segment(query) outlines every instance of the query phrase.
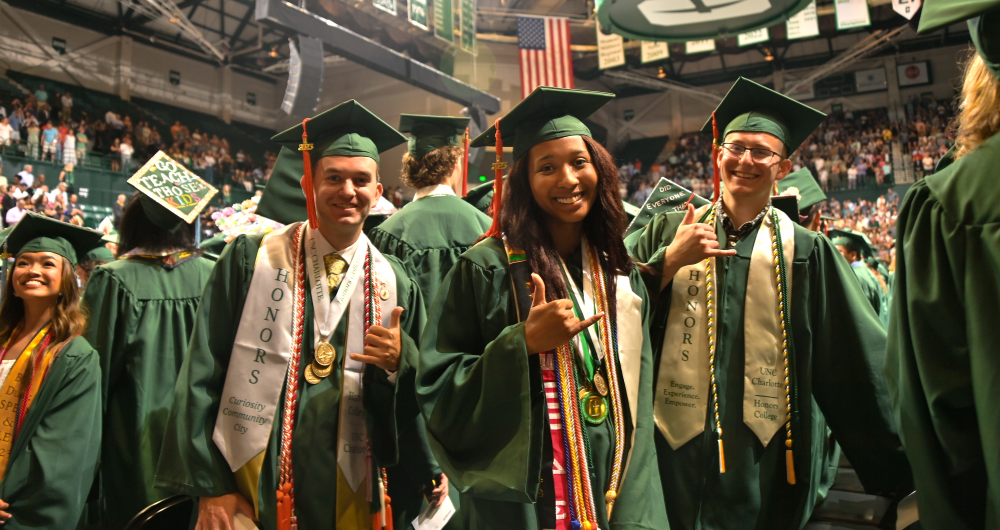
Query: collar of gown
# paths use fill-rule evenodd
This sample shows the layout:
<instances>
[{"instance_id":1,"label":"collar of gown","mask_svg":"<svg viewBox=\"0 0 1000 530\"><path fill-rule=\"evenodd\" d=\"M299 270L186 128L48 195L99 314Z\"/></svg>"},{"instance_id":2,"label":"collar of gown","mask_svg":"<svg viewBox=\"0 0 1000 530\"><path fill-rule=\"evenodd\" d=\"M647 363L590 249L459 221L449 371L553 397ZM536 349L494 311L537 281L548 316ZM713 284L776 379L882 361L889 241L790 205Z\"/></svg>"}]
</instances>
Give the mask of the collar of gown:
<instances>
[{"instance_id":1,"label":"collar of gown","mask_svg":"<svg viewBox=\"0 0 1000 530\"><path fill-rule=\"evenodd\" d=\"M445 195L450 195L455 196L455 193L451 187L443 184L438 184L436 185L428 186L421 188L416 191L414 200L416 201L428 196Z\"/></svg>"}]
</instances>

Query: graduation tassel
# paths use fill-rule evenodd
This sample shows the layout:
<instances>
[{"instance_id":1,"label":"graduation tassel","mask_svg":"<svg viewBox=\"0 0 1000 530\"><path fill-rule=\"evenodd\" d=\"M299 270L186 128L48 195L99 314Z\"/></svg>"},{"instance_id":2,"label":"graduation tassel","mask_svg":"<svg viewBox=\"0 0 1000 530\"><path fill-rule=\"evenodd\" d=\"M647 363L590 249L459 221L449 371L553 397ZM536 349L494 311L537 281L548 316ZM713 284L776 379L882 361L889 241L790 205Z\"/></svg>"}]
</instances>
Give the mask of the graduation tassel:
<instances>
[{"instance_id":1,"label":"graduation tassel","mask_svg":"<svg viewBox=\"0 0 1000 530\"><path fill-rule=\"evenodd\" d=\"M484 236L502 238L502 230L500 226L500 215L502 199L503 185L503 170L507 168L507 163L503 161L503 146L500 129L500 119L495 120L495 138L496 160L492 167L495 171L494 188L494 193L491 207L493 220L491 226Z\"/></svg>"},{"instance_id":2,"label":"graduation tassel","mask_svg":"<svg viewBox=\"0 0 1000 530\"><path fill-rule=\"evenodd\" d=\"M713 140L713 151L712 155L713 159L713 168L714 172L713 183L713 202L718 200L720 196L720 173L718 161L718 157L720 145L719 132L716 120L716 113L714 110L712 114Z\"/></svg>"},{"instance_id":3,"label":"graduation tassel","mask_svg":"<svg viewBox=\"0 0 1000 530\"><path fill-rule=\"evenodd\" d=\"M469 128L467 127L465 131L464 138L463 167L462 175L463 175L461 195L463 197L467 197L468 185L468 173L469 155L470 143Z\"/></svg>"},{"instance_id":4,"label":"graduation tassel","mask_svg":"<svg viewBox=\"0 0 1000 530\"><path fill-rule=\"evenodd\" d=\"M796 478L794 468L794 464L793 451L791 448L791 440L788 440L787 443L788 448L786 451L786 453L787 482L791 485L796 485Z\"/></svg>"},{"instance_id":5,"label":"graduation tassel","mask_svg":"<svg viewBox=\"0 0 1000 530\"><path fill-rule=\"evenodd\" d=\"M317 214L314 194L312 168L310 152L315 146L308 142L306 127L309 120L307 117L302 124L303 129L302 142L297 149L302 152L304 169L302 184L303 190L306 197L308 222L311 229L316 229L318 226L318 218Z\"/></svg>"},{"instance_id":6,"label":"graduation tassel","mask_svg":"<svg viewBox=\"0 0 1000 530\"><path fill-rule=\"evenodd\" d=\"M726 471L725 466L725 462L723 445L723 441L721 435L721 429L718 440L719 454L720 470L720 474L724 474Z\"/></svg>"}]
</instances>

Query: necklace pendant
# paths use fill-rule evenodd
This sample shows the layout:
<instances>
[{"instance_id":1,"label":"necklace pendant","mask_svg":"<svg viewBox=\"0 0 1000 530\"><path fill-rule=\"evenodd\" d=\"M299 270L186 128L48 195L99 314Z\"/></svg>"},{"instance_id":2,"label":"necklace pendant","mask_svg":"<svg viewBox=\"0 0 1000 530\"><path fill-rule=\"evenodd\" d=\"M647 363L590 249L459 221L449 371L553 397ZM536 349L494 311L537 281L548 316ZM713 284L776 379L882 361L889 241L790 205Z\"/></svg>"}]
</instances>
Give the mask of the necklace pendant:
<instances>
[{"instance_id":1,"label":"necklace pendant","mask_svg":"<svg viewBox=\"0 0 1000 530\"><path fill-rule=\"evenodd\" d=\"M597 393L589 390L580 398L580 410L581 414L588 423L595 425L601 424L607 416L609 408L606 399Z\"/></svg>"},{"instance_id":2,"label":"necklace pendant","mask_svg":"<svg viewBox=\"0 0 1000 530\"><path fill-rule=\"evenodd\" d=\"M390 293L387 282L383 281L384 280L379 279L379 296L383 301L387 301L390 297Z\"/></svg>"},{"instance_id":3,"label":"necklace pendant","mask_svg":"<svg viewBox=\"0 0 1000 530\"><path fill-rule=\"evenodd\" d=\"M596 390L602 397L607 397L608 393L608 387L604 377L600 371L596 371L594 377L593 383Z\"/></svg>"}]
</instances>

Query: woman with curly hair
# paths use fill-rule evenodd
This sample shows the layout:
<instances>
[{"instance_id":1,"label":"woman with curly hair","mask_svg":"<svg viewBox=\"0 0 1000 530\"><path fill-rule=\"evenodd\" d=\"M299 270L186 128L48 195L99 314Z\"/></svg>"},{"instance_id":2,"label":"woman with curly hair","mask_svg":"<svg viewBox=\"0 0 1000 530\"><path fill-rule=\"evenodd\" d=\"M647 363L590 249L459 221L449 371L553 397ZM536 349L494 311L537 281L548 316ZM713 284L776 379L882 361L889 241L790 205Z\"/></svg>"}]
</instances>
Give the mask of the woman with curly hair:
<instances>
[{"instance_id":1,"label":"woman with curly hair","mask_svg":"<svg viewBox=\"0 0 1000 530\"><path fill-rule=\"evenodd\" d=\"M394 255L401 260L409 276L418 283L426 303L433 300L442 281L461 255L489 228L491 219L456 195L463 189L464 169L464 134L470 118L402 114L399 131L411 134L407 151L403 156L401 178L404 184L416 190L415 199L368 234L373 243L383 254Z\"/></svg>"},{"instance_id":2,"label":"woman with curly hair","mask_svg":"<svg viewBox=\"0 0 1000 530\"><path fill-rule=\"evenodd\" d=\"M542 529L641 529L668 528L653 439L652 356L647 324L652 312L642 280L621 239L627 224L617 187L618 171L610 154L594 139L583 121L615 96L606 93L539 87L472 144L495 145L499 159L504 142L513 143L515 161L506 180L497 177L493 224L481 242L462 255L445 279L430 309L421 345L416 391L436 458L461 494L461 510L469 528Z\"/></svg>"},{"instance_id":3,"label":"woman with curly hair","mask_svg":"<svg viewBox=\"0 0 1000 530\"><path fill-rule=\"evenodd\" d=\"M996 528L1000 519L1000 461L995 434L1000 430L997 376L1000 371L1000 330L995 321L1000 309L1000 294L996 276L1000 266L1000 188L995 172L1000 160L1000 30L1000 3L994 1L955 2L928 0L924 4L918 32L926 34L967 19L975 52L966 64L957 122L956 157L947 167L914 184L908 191L898 213L893 300L885 368L904 447L914 473L921 527L931 529L971 529Z\"/></svg>"},{"instance_id":4,"label":"woman with curly hair","mask_svg":"<svg viewBox=\"0 0 1000 530\"><path fill-rule=\"evenodd\" d=\"M3 399L0 403L0 518L4 528L74 528L80 519L97 465L101 438L101 381L98 354L82 335L87 320L79 305L80 294L75 273L77 258L100 241L100 233L28 213L5 240L6 251L15 255L14 265L5 283L0 311L0 383Z\"/></svg>"}]
</instances>

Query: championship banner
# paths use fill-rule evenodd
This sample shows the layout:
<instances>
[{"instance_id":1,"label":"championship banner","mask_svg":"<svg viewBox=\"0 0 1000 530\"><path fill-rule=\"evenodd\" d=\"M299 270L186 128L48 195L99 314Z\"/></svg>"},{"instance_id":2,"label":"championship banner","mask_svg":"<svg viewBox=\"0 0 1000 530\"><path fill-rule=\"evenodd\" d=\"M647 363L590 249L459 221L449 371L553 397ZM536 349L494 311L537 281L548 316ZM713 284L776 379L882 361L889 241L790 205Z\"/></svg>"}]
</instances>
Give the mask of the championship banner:
<instances>
[{"instance_id":1,"label":"championship banner","mask_svg":"<svg viewBox=\"0 0 1000 530\"><path fill-rule=\"evenodd\" d=\"M792 40L813 37L819 35L818 19L815 1L808 4L804 9L794 16L789 18L786 23L787 39Z\"/></svg>"},{"instance_id":2,"label":"championship banner","mask_svg":"<svg viewBox=\"0 0 1000 530\"><path fill-rule=\"evenodd\" d=\"M714 40L708 39L710 40L692 41L687 42L685 48L686 54L690 54L708 52L714 51L716 47Z\"/></svg>"},{"instance_id":3,"label":"championship banner","mask_svg":"<svg viewBox=\"0 0 1000 530\"><path fill-rule=\"evenodd\" d=\"M477 55L476 40L476 0L460 0L460 48L465 51L473 55Z\"/></svg>"},{"instance_id":4,"label":"championship banner","mask_svg":"<svg viewBox=\"0 0 1000 530\"><path fill-rule=\"evenodd\" d=\"M768 41L770 39L769 34L769 30L765 28L760 29L738 35L738 46L742 47Z\"/></svg>"},{"instance_id":5,"label":"championship banner","mask_svg":"<svg viewBox=\"0 0 1000 530\"><path fill-rule=\"evenodd\" d=\"M663 42L656 42L642 41L640 47L641 62L643 64L657 61L669 58L669 49L667 43Z\"/></svg>"},{"instance_id":6,"label":"championship banner","mask_svg":"<svg viewBox=\"0 0 1000 530\"><path fill-rule=\"evenodd\" d=\"M617 0L613 2L605 1L598 3L597 14L600 25L616 34L632 39L646 41L685 42L718 39L767 27L784 21L810 4L811 0Z\"/></svg>"},{"instance_id":7,"label":"championship banner","mask_svg":"<svg viewBox=\"0 0 1000 530\"><path fill-rule=\"evenodd\" d=\"M450 43L454 42L453 13L453 0L436 0L434 4L434 12L433 19L435 36Z\"/></svg>"},{"instance_id":8,"label":"championship banner","mask_svg":"<svg viewBox=\"0 0 1000 530\"><path fill-rule=\"evenodd\" d=\"M126 182L171 211L190 225L194 221L218 190L160 150L147 162Z\"/></svg>"},{"instance_id":9,"label":"championship banner","mask_svg":"<svg viewBox=\"0 0 1000 530\"><path fill-rule=\"evenodd\" d=\"M428 30L427 11L427 0L408 0L408 16L410 23L424 30Z\"/></svg>"},{"instance_id":10,"label":"championship banner","mask_svg":"<svg viewBox=\"0 0 1000 530\"><path fill-rule=\"evenodd\" d=\"M836 18L837 30L843 30L871 26L867 0L835 0L834 3Z\"/></svg>"},{"instance_id":11,"label":"championship banner","mask_svg":"<svg viewBox=\"0 0 1000 530\"><path fill-rule=\"evenodd\" d=\"M598 65L600 70L620 66L625 64L625 56L623 39L621 36L613 34L603 35L598 26L596 30L598 53Z\"/></svg>"}]
</instances>

